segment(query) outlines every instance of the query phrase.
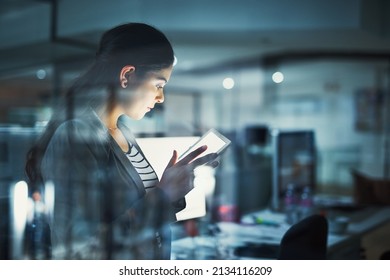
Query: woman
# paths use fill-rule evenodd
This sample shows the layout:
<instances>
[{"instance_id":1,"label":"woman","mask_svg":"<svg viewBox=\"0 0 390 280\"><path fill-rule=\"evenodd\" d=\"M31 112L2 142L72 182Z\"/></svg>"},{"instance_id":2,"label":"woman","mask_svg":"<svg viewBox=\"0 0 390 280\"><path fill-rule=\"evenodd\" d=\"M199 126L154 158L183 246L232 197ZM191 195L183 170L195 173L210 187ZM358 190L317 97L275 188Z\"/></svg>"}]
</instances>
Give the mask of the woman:
<instances>
[{"instance_id":1,"label":"woman","mask_svg":"<svg viewBox=\"0 0 390 280\"><path fill-rule=\"evenodd\" d=\"M131 23L118 26L106 32L102 37L95 61L91 68L77 80L66 95L65 110L56 112L36 146L29 152L26 169L32 187L51 182L55 188L55 206L52 227L52 258L77 259L168 259L170 255L170 236L169 223L175 221L175 213L185 208L184 196L192 189L190 182L192 171L196 166L207 163L216 166L216 154L210 154L193 160L208 148L203 146L178 162L178 156L175 150L160 180L144 156L131 131L128 119L139 120L158 103L162 103L164 99L163 88L169 80L172 72L174 57L171 45L163 33L148 25L139 23Z\"/></svg>"}]
</instances>

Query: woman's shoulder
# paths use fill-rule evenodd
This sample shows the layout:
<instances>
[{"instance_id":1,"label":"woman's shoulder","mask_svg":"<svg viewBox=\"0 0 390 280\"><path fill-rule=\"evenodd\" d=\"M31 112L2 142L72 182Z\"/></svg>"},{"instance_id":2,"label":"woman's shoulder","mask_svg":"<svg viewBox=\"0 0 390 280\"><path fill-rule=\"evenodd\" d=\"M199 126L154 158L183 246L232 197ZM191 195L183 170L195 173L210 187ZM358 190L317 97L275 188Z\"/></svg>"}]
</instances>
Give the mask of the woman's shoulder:
<instances>
[{"instance_id":1,"label":"woman's shoulder","mask_svg":"<svg viewBox=\"0 0 390 280\"><path fill-rule=\"evenodd\" d=\"M53 140L68 141L86 142L87 143L99 141L105 141L107 138L107 133L103 128L98 126L94 123L90 121L81 119L73 119L62 122L57 128L53 135Z\"/></svg>"},{"instance_id":2,"label":"woman's shoulder","mask_svg":"<svg viewBox=\"0 0 390 280\"><path fill-rule=\"evenodd\" d=\"M55 131L47 147L45 154L45 158L51 162L50 160L60 157L67 157L71 155L74 155L83 160L80 162L86 162L92 158L106 158L109 150L109 146L107 140L104 140L108 137L99 136L96 127L85 121L77 119L73 119L64 122L59 125Z\"/></svg>"},{"instance_id":3,"label":"woman's shoulder","mask_svg":"<svg viewBox=\"0 0 390 280\"><path fill-rule=\"evenodd\" d=\"M83 132L86 132L92 130L90 126L85 122L77 119L70 119L72 120L67 120L61 123L56 129L53 135L53 137L60 136L60 137L69 136L73 136L76 134L83 134Z\"/></svg>"}]
</instances>

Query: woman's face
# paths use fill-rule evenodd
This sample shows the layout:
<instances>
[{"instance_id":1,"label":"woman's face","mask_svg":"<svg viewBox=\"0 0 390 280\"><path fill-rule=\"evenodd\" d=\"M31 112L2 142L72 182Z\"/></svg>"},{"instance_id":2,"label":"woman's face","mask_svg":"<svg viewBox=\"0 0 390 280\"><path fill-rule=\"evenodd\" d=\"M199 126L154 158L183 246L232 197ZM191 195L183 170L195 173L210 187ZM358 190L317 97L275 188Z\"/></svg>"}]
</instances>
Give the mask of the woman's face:
<instances>
[{"instance_id":1,"label":"woman's face","mask_svg":"<svg viewBox=\"0 0 390 280\"><path fill-rule=\"evenodd\" d=\"M164 102L164 92L163 94L164 87L169 80L172 72L172 66L161 70L152 72L148 74L144 80L138 85L135 88L131 87L131 93L130 97L124 105L123 105L126 116L127 115L133 119L138 120L142 119L145 115L145 114L153 109L156 103L160 103Z\"/></svg>"}]
</instances>

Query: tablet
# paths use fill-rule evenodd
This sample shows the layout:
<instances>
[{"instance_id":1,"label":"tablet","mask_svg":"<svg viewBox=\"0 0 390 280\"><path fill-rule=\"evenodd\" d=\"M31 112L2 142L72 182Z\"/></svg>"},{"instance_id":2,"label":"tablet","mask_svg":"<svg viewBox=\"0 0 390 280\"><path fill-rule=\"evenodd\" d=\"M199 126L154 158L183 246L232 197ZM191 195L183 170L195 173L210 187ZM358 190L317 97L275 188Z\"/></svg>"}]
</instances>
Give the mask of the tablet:
<instances>
[{"instance_id":1,"label":"tablet","mask_svg":"<svg viewBox=\"0 0 390 280\"><path fill-rule=\"evenodd\" d=\"M199 156L203 156L212 153L216 153L219 155L230 145L231 141L223 135L216 130L215 129L211 129L205 133L202 137L186 150L179 158L179 160L183 158L191 152L204 145L207 145L207 150Z\"/></svg>"}]
</instances>

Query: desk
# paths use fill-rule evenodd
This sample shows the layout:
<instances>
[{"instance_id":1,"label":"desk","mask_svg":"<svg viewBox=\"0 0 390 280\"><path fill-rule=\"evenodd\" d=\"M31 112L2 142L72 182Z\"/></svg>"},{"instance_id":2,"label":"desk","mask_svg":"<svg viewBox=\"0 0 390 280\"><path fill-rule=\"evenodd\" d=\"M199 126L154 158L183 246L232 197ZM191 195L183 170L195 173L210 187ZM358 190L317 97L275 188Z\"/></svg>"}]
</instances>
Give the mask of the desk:
<instances>
[{"instance_id":1,"label":"desk","mask_svg":"<svg viewBox=\"0 0 390 280\"><path fill-rule=\"evenodd\" d=\"M172 258L177 259L185 258L194 259L245 259L234 254L235 249L245 244L267 244L276 249L284 233L289 229L290 225L286 223L284 214L265 210L249 214L263 218L265 220L274 221L280 225L276 227L268 225L248 224L223 222L217 223L220 233L215 236L203 236L178 238L172 242ZM360 259L361 241L365 234L390 221L390 207L386 207L376 208L374 207L351 211L342 211L342 215L347 217L351 220L347 230L344 234L334 234L330 233L328 236L328 259ZM265 255L264 259L271 258L276 258L276 255ZM242 223L249 219L248 215L243 217Z\"/></svg>"},{"instance_id":2,"label":"desk","mask_svg":"<svg viewBox=\"0 0 390 280\"><path fill-rule=\"evenodd\" d=\"M359 258L362 238L367 234L390 221L390 207L371 207L348 213L343 213L343 215L351 219L346 233L342 235L329 234L328 241L328 259L352 259Z\"/></svg>"}]
</instances>

